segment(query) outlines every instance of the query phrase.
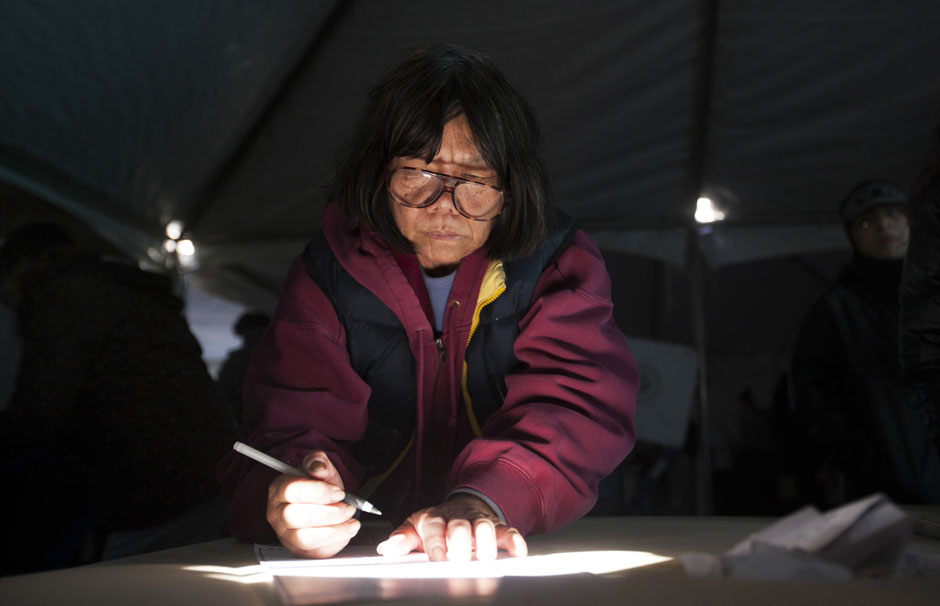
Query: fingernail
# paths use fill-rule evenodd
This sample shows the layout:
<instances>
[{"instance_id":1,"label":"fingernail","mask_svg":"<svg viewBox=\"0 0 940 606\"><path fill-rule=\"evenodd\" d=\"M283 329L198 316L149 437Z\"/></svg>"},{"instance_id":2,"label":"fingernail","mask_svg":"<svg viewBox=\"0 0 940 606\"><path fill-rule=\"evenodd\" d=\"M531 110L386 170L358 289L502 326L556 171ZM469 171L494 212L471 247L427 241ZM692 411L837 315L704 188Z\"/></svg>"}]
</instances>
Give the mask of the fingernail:
<instances>
[{"instance_id":1,"label":"fingernail","mask_svg":"<svg viewBox=\"0 0 940 606\"><path fill-rule=\"evenodd\" d=\"M326 466L324 462L319 460L315 460L309 464L307 470L311 473L315 473L321 470L325 469Z\"/></svg>"},{"instance_id":2,"label":"fingernail","mask_svg":"<svg viewBox=\"0 0 940 606\"><path fill-rule=\"evenodd\" d=\"M345 498L345 491L338 489L334 489L330 494L330 496L333 500L333 502L338 502Z\"/></svg>"},{"instance_id":3,"label":"fingernail","mask_svg":"<svg viewBox=\"0 0 940 606\"><path fill-rule=\"evenodd\" d=\"M358 520L353 520L349 525L350 534L355 535L360 530L361 524Z\"/></svg>"},{"instance_id":4,"label":"fingernail","mask_svg":"<svg viewBox=\"0 0 940 606\"><path fill-rule=\"evenodd\" d=\"M386 555L386 551L388 555L393 555L395 551L394 547L399 543L401 538L400 535L394 535L379 543L377 547L377 550L380 555Z\"/></svg>"},{"instance_id":5,"label":"fingernail","mask_svg":"<svg viewBox=\"0 0 940 606\"><path fill-rule=\"evenodd\" d=\"M436 561L440 561L444 559L446 555L444 550L441 546L437 546L432 549L431 559Z\"/></svg>"}]
</instances>

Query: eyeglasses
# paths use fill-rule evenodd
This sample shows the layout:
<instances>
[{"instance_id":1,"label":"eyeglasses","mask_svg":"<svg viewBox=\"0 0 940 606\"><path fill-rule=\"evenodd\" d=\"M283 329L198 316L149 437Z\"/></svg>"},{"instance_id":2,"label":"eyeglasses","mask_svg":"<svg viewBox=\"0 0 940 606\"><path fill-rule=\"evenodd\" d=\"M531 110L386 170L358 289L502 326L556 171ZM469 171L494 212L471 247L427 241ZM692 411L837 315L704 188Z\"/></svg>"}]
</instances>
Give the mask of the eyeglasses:
<instances>
[{"instance_id":1,"label":"eyeglasses","mask_svg":"<svg viewBox=\"0 0 940 606\"><path fill-rule=\"evenodd\" d=\"M386 180L389 193L395 201L404 206L412 208L425 208L434 204L444 192L450 192L456 209L461 215L472 220L483 221L491 220L502 212L505 200L502 190L496 187L462 178L409 167L402 167L387 173Z\"/></svg>"},{"instance_id":2,"label":"eyeglasses","mask_svg":"<svg viewBox=\"0 0 940 606\"><path fill-rule=\"evenodd\" d=\"M903 207L891 205L873 208L852 221L852 225L865 230L872 229L883 220L892 221L902 217L908 216Z\"/></svg>"}]
</instances>

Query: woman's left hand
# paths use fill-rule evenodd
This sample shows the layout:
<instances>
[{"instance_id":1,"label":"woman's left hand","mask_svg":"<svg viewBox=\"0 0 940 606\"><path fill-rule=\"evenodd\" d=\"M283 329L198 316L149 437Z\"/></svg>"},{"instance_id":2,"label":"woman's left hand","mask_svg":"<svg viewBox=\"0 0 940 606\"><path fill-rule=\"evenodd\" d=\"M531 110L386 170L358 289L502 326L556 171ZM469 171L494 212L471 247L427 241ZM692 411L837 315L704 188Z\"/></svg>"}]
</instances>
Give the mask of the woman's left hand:
<instances>
[{"instance_id":1,"label":"woman's left hand","mask_svg":"<svg viewBox=\"0 0 940 606\"><path fill-rule=\"evenodd\" d=\"M415 512L377 548L378 553L388 556L404 555L416 550L426 552L432 561L450 560L455 561L469 561L475 552L478 560L495 560L499 549L505 549L511 557L521 557L527 555L527 545L521 533L501 522L489 506L475 495L460 494L440 505Z\"/></svg>"}]
</instances>

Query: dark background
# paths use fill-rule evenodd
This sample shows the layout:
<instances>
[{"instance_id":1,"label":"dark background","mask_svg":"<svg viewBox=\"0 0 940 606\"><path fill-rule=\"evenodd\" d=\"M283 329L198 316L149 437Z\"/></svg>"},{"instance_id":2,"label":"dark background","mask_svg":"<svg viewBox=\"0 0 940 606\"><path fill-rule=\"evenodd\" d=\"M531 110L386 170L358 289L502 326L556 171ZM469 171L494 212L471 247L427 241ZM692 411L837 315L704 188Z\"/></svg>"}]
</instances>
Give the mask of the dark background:
<instances>
[{"instance_id":1,"label":"dark background","mask_svg":"<svg viewBox=\"0 0 940 606\"><path fill-rule=\"evenodd\" d=\"M803 313L850 254L835 212L841 198L860 180L883 177L909 189L925 161L940 114L940 4L932 0L810 2L706 1L412 2L204 1L124 2L99 0L79 3L7 1L0 8L0 235L31 219L52 218L66 222L84 243L106 253L126 256L155 271L179 271L176 258L163 250L166 222L181 220L198 253L179 281L184 293L207 293L238 305L271 311L288 264L316 229L332 167L370 87L416 41L449 41L490 53L533 106L542 123L546 156L561 208L574 215L602 246L613 282L617 321L626 334L705 351L716 512L768 512L788 505L777 436L787 360ZM675 457L648 504L655 513L688 512L693 459L702 438L693 412L686 450ZM702 255L690 235L695 199L706 192L727 210L727 221L700 238ZM624 495L629 499L664 446L640 443ZM1 384L9 381L16 345L8 315L3 315Z\"/></svg>"}]
</instances>

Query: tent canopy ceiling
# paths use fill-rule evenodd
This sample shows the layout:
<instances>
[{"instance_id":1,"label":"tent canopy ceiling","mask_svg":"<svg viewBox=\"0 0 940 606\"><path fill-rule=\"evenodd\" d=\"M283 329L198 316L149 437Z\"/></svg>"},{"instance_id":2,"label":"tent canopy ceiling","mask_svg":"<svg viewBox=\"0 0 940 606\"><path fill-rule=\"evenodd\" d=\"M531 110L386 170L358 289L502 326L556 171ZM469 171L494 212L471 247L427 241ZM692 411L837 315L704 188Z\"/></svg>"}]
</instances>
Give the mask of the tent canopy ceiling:
<instances>
[{"instance_id":1,"label":"tent canopy ceiling","mask_svg":"<svg viewBox=\"0 0 940 606\"><path fill-rule=\"evenodd\" d=\"M639 1L478 2L469 13L466 3L283 0L276 3L177 0L157 3L95 2L4 2L0 9L0 179L88 222L131 255L158 259L166 222L180 219L197 246L199 265L192 278L218 293L249 304L269 307L288 264L316 228L333 168L371 85L416 41L446 41L489 52L538 113L558 202L607 247L655 256L681 264L695 198L703 191L715 191L730 213L709 249L716 264L845 245L835 219L836 204L853 184L870 177L890 179L909 189L925 160L940 113L940 4L932 0L795 2Z\"/></svg>"}]
</instances>

